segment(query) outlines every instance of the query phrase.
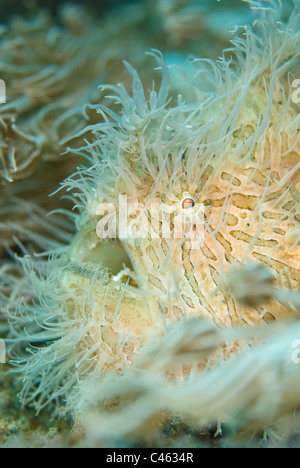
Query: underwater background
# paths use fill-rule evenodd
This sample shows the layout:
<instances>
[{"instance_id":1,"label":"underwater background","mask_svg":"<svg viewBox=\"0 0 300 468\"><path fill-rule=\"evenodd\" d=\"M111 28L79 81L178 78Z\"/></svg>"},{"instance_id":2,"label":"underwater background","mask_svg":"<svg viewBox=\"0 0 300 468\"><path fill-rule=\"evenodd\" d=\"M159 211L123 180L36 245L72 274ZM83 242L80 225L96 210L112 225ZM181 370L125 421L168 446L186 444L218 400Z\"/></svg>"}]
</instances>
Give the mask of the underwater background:
<instances>
[{"instance_id":1,"label":"underwater background","mask_svg":"<svg viewBox=\"0 0 300 468\"><path fill-rule=\"evenodd\" d=\"M65 179L75 172L78 165L85 164L81 150L85 142L93 139L93 127L98 121L97 107L101 104L116 112L117 105L102 93L100 85L124 83L125 89L130 89L132 78L123 63L124 59L137 71L146 90L160 79L152 56L146 53L154 50L162 52L166 65L170 67L171 99L181 92L182 77L176 68L180 67L190 77L190 62L199 57L218 60L223 50L231 47L232 32L239 26L253 23L254 17L248 4L239 0L113 0L74 2L0 0L0 77L6 84L6 103L0 106L0 269L1 275L0 290L0 338L10 340L6 323L16 319L6 315L9 277L17 289L22 280L20 273L14 269L14 258L24 255L44 252L44 238L49 250L60 241L68 242L74 231L73 222L65 218L64 211L73 209L73 200L56 191ZM19 400L20 381L11 364L0 364L0 447L85 447L93 444L80 427L74 426L71 417L61 418L56 416L55 409L44 408L39 414L29 405L22 406ZM209 424L204 430L196 429L174 417L169 419L158 432L146 431L142 441L135 438L97 441L96 446L205 447L269 446L276 445L299 446L297 430L282 443L270 429L267 437L263 430L255 431L252 439L225 430L222 436L217 436L217 424ZM288 20L294 2L284 1L282 19ZM46 214L56 210L57 214L52 218ZM18 309L17 300L13 308Z\"/></svg>"}]
</instances>

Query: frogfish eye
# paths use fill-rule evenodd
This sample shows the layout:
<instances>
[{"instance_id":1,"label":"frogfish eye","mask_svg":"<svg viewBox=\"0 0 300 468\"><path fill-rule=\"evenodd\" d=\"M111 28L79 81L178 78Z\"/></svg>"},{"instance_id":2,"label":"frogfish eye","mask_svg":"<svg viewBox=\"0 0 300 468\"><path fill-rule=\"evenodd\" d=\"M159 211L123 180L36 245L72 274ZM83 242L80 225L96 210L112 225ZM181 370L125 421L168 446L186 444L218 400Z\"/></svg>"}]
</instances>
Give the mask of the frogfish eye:
<instances>
[{"instance_id":1,"label":"frogfish eye","mask_svg":"<svg viewBox=\"0 0 300 468\"><path fill-rule=\"evenodd\" d=\"M187 198L183 200L182 204L182 208L185 209L193 208L195 204L194 200L191 198Z\"/></svg>"}]
</instances>

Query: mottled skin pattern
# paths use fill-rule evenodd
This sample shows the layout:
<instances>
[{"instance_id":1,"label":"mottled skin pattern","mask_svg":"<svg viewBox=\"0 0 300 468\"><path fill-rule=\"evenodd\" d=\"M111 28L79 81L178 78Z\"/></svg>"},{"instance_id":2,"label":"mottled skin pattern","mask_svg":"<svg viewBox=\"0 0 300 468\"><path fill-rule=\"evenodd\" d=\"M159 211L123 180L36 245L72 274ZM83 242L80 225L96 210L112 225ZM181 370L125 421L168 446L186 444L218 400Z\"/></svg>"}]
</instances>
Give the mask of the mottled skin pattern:
<instances>
[{"instance_id":1,"label":"mottled skin pattern","mask_svg":"<svg viewBox=\"0 0 300 468\"><path fill-rule=\"evenodd\" d=\"M89 332L93 343L103 342L96 352L98 356L97 361L101 369L121 369L126 362L132 363L142 346L153 333L162 334L166 324L174 323L183 317L203 317L223 327L261 324L295 318L295 311L274 299L259 301L254 305L241 304L233 295L225 277L230 267L251 262L269 267L274 279L274 286L295 289L299 283L299 250L298 243L299 213L296 208L299 201L299 168L300 147L297 132L284 130L275 136L271 116L270 125L262 142L256 145L251 157L241 164L234 163L230 154L219 163L214 174L212 165L208 165L198 184L187 182L185 160L183 156L181 173L171 192L166 188L151 195L153 181L145 176L143 185L136 197L128 196L128 201L139 201L141 207L160 202L177 208L177 212L183 211L182 200L189 196L195 201L195 206L187 211L195 213L200 208L205 220L194 234L200 238L199 248L191 249L189 240L172 238L166 239L162 234L162 223L153 226L157 237L116 239L109 241L114 249L112 257L120 255L120 245L126 251L131 263L130 268L120 272L114 281L111 277L100 300L102 327L96 326ZM245 119L231 137L234 148L254 132L255 123L245 124ZM137 214L128 216L128 222L139 219ZM291 120L296 119L296 112L291 110ZM278 116L273 114L274 124L278 122ZM78 256L78 236L75 243ZM79 232L79 243L84 242Z\"/></svg>"},{"instance_id":2,"label":"mottled skin pattern","mask_svg":"<svg viewBox=\"0 0 300 468\"><path fill-rule=\"evenodd\" d=\"M137 73L126 63L127 68L132 77L132 90L129 94L122 84L107 89L113 95L118 111L99 105L99 123L89 129L95 138L77 152L88 157L88 163L63 183L80 209L75 215L77 232L70 242L41 263L26 257L21 262L22 286L10 276L11 295L7 294L7 308L15 318L11 332L19 355L16 361L21 373L25 376L21 397L24 402L33 402L38 410L52 401L67 396L69 406L73 409L72 399L82 381L98 375L122 374L132 365L144 345L163 335L182 318L204 318L219 328L245 328L294 319L299 308L292 296L299 286L299 178L300 164L299 107L291 98L291 79L299 74L300 39L298 10L292 15L288 25L278 23L277 6L272 13L262 8L260 21L256 24L257 34L250 28L235 37L234 61L224 59L219 65L212 63L198 70L189 87L183 84L183 96L173 96L169 84L169 72L161 55L153 53L162 73L161 85L147 94ZM171 210L170 221L171 236L167 237L160 219L152 225L153 232L141 238L126 236L117 228L116 237L103 239L101 231L112 212L101 212L102 203L112 204L118 222L125 211L119 207L119 196L127 197L128 203L138 203L140 212L129 212L125 217L130 225L138 222L145 228L152 206L158 203ZM183 232L179 238L173 235L178 215L191 218L190 227L199 244L193 249ZM182 203L188 197L196 203L192 208L184 209ZM39 343L30 353L24 353L24 348ZM223 348L225 358L232 350Z\"/></svg>"},{"instance_id":3,"label":"mottled skin pattern","mask_svg":"<svg viewBox=\"0 0 300 468\"><path fill-rule=\"evenodd\" d=\"M190 249L185 242L180 246L180 240L171 240L171 258L165 267L163 266L169 251L168 240L123 241L135 267L135 272L142 287L154 291L156 298L151 300L151 309L159 311L169 318L181 318L183 315L212 318L219 324L236 325L243 323L253 324L259 322L265 309L261 306L244 310L225 289L213 298L211 293L219 284L221 271L226 272L231 264L247 259L268 264L286 288L295 288L299 279L299 251L294 237L285 235L297 228L298 220L295 208L299 194L296 188L297 179L299 172L295 174L289 193L286 193L287 185L280 186L280 181L294 166L300 154L295 151L289 159L281 156L283 144L288 135L284 134L270 144L269 139L265 143L267 147L264 151L264 162L257 167L257 156L236 170L232 170L231 164L225 161L218 175L209 180L203 192L199 186L199 191L188 190L198 201L204 205L205 221L203 229L205 233L200 249ZM267 321L280 318L281 313L285 313L285 308L275 301L268 305L268 310L263 319ZM272 162L268 151L274 154Z\"/></svg>"}]
</instances>

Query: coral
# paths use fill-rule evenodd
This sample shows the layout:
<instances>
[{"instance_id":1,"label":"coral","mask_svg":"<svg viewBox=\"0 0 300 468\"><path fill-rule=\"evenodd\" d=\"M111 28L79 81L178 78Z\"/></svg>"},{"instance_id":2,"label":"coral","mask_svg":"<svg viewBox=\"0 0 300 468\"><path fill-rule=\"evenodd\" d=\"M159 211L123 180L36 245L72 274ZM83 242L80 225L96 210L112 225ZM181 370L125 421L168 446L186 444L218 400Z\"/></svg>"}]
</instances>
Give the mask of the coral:
<instances>
[{"instance_id":1,"label":"coral","mask_svg":"<svg viewBox=\"0 0 300 468\"><path fill-rule=\"evenodd\" d=\"M125 57L130 53L141 66L146 64L143 42L155 45L145 32L141 39L142 41L137 48L135 41L137 31L149 29L149 36L153 34L148 23L156 18L152 18L147 22L147 14L151 14L151 9L129 6L124 8L107 18L93 19L90 13L85 8L72 5L64 5L58 13L59 26L46 11L34 12L28 17L16 17L7 25L2 27L0 37L2 53L0 65L1 78L6 83L7 93L7 103L0 108L1 136L0 152L1 166L1 178L8 181L18 180L32 174L40 160L49 161L57 159L65 148L62 139L66 140L76 129L81 129L96 121L87 111L83 112L84 106L98 102L97 88L98 84L107 80L111 83L119 80L117 62L120 57ZM150 71L145 75L142 80L150 85L152 76ZM116 40L116 31L125 38L123 44ZM162 38L171 34L157 30L162 43ZM202 14L204 18L210 12L207 7Z\"/></svg>"},{"instance_id":2,"label":"coral","mask_svg":"<svg viewBox=\"0 0 300 468\"><path fill-rule=\"evenodd\" d=\"M99 100L98 85L105 82L127 81L127 75L120 70L120 58L131 57L141 70L146 70L142 77L146 87L151 86L153 75L148 56L143 52L153 46L164 48L166 35L171 38L172 34L164 30L161 8L153 9L152 2L122 7L109 15L93 15L84 7L65 5L58 11L55 19L46 11L29 10L27 15L17 16L1 28L0 37L1 49L0 74L7 86L7 103L0 106L0 185L1 189L0 212L0 222L6 224L0 243L1 255L7 245L14 246L14 235L24 242L29 240L21 236L21 230L44 231L22 210L20 198L50 211L59 207L58 198L48 196L67 175L73 172L78 161L72 153L64 155L70 137L76 130L84 130L71 145L79 147L84 143L84 138L90 138L89 127L99 121L94 106ZM171 51L172 61L184 62L182 52L191 49L191 42L183 38L180 43L181 56L176 53L175 40L170 40L165 52ZM221 42L209 39L210 53L217 57L228 39L228 35ZM210 21L200 42L194 40L201 55L203 40L214 24ZM19 230L13 230L10 226L15 225L18 218ZM208 7L203 13L205 18L211 14ZM72 209L71 204L65 204L65 208Z\"/></svg>"},{"instance_id":3,"label":"coral","mask_svg":"<svg viewBox=\"0 0 300 468\"><path fill-rule=\"evenodd\" d=\"M23 242L28 240L22 237L21 230L44 233L39 224L33 221L33 217L28 216L28 210L24 214L22 200L38 205L48 211L58 208L58 199L48 195L57 188L58 184L74 170L78 161L74 155L65 155L69 137L77 130L84 130L78 139L72 141L72 146L81 146L89 135L88 127L99 120L93 105L99 101L98 85L105 81L115 82L123 77L118 71L119 57L125 56L129 49L137 60L146 65L148 59L144 52L143 42L148 40L146 34L138 45L135 40L135 31L142 27L145 17L138 8L135 14L128 15L129 7L123 9L123 16L128 17L126 22L123 17L93 17L84 7L65 5L59 10L55 19L45 11L33 11L22 17L17 16L1 28L0 39L1 47L0 74L6 85L7 96L6 103L0 105L0 186L1 190L0 211L0 219L2 230L0 245L0 254L7 245L14 245L12 238L17 235ZM116 30L125 37L123 43L119 43ZM10 228L18 221L19 229L15 230ZM71 204L65 204L65 208L72 208ZM146 75L151 83L151 73Z\"/></svg>"},{"instance_id":4,"label":"coral","mask_svg":"<svg viewBox=\"0 0 300 468\"><path fill-rule=\"evenodd\" d=\"M92 46L92 38L95 38L95 28L88 30L90 21L85 12L81 11L81 17L72 7L65 7L61 12L60 18L63 24L57 27L48 13L42 12L30 16L31 19L17 17L1 30L1 50L0 73L6 84L7 92L7 103L0 106L0 178L1 190L0 213L1 233L0 252L1 256L6 246L15 246L15 235L24 242L28 241L28 235L21 234L27 232L45 233L42 228L43 222L38 219L33 203L48 211L58 207L54 198L49 199L49 194L57 188L57 184L73 170L77 160L71 158L67 159L60 155L65 148L61 143L62 136L67 137L69 131L83 128L92 116L83 113L83 102L87 104L91 102L97 86L89 81L84 82L84 77L90 79L100 74L101 66L96 60L93 46L89 55L85 51L88 41ZM87 62L96 63L89 77L85 70ZM54 170L54 163L61 159L59 171ZM84 51L80 46L85 44ZM35 178L29 178L35 173Z\"/></svg>"},{"instance_id":5,"label":"coral","mask_svg":"<svg viewBox=\"0 0 300 468\"><path fill-rule=\"evenodd\" d=\"M132 77L132 94L122 85L102 87L114 96L114 108L98 105L99 122L88 127L92 140L72 152L88 160L62 186L72 194L77 211L75 220L77 232L66 245L45 243L44 249L51 255L36 260L30 253L19 260L18 273L3 278L5 292L2 302L10 317L10 338L14 362L24 381L20 397L24 403L32 403L38 411L54 402L62 413L62 400L66 399L66 408L89 427L92 413L97 408L94 433L103 438L103 427L111 434L117 427L121 436L140 427L151 418L171 412L191 424L205 425L217 421L228 421L238 427L262 428L292 411L299 402L299 371L291 359L291 343L298 337L299 295L299 171L300 166L299 109L291 99L291 80L299 75L299 4L286 23L280 21L280 7L276 1L250 2L258 21L236 31L229 58L223 57L219 62L195 60L196 75L176 100L169 87L168 69L160 53L152 52L163 76L159 90L152 88L147 98L138 73L126 62L126 67ZM163 207L170 214L169 233L153 207ZM117 238L104 237L115 221ZM184 219L184 230L176 233L176 221ZM124 231L120 222L124 217L131 230ZM126 214L119 196L130 204ZM194 201L186 211L183 201L188 199Z\"/></svg>"},{"instance_id":6,"label":"coral","mask_svg":"<svg viewBox=\"0 0 300 468\"><path fill-rule=\"evenodd\" d=\"M202 48L212 54L212 49L216 48L213 53L217 52L217 46L221 44L224 49L224 42L231 40L229 31L239 24L248 23L254 20L249 8L239 2L231 1L226 2L222 8L216 8L216 4L212 6L211 1L203 0L199 2L196 0L156 0L149 2L153 5L156 13L161 22L164 33L165 40L180 50L188 42L189 53L192 54L195 48L199 49L199 42Z\"/></svg>"},{"instance_id":7,"label":"coral","mask_svg":"<svg viewBox=\"0 0 300 468\"><path fill-rule=\"evenodd\" d=\"M62 150L59 144L63 134L65 135L69 128L82 124L82 111L80 103L83 96L84 102L88 101L87 89L83 89L80 97L80 89L73 77L74 73L78 76L84 72L86 61L89 59L79 46L79 39L74 32L80 37L83 27L80 23L80 18L74 18L73 24L68 24L69 32L53 25L49 16L41 12L34 20L29 21L16 18L7 28L2 31L1 46L3 51L0 68L1 74L7 86L8 102L1 107L1 176L10 181L28 176L32 173L42 154L44 159L57 158Z\"/></svg>"}]
</instances>

